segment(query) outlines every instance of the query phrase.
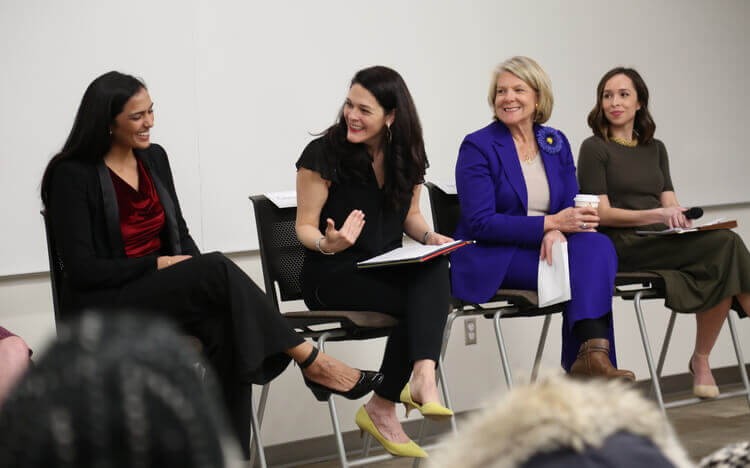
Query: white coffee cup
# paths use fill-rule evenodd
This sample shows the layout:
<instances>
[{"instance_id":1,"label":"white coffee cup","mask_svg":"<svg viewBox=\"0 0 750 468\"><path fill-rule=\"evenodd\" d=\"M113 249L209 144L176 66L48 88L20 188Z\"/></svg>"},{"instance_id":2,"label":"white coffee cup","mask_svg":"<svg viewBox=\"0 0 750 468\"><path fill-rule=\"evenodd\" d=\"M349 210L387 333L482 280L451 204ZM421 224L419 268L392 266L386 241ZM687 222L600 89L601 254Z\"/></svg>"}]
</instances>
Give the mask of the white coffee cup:
<instances>
[{"instance_id":1,"label":"white coffee cup","mask_svg":"<svg viewBox=\"0 0 750 468\"><path fill-rule=\"evenodd\" d=\"M599 203L599 198L597 195L585 194L579 194L574 197L574 202L576 207L591 207L597 210Z\"/></svg>"}]
</instances>

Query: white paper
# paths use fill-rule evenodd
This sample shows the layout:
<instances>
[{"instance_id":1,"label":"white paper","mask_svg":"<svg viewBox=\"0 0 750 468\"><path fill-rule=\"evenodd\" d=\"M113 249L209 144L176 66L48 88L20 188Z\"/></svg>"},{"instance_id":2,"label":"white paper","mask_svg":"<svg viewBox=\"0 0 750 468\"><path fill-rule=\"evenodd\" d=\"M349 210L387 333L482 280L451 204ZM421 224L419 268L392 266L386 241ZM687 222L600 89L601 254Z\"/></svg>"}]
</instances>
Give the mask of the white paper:
<instances>
[{"instance_id":1,"label":"white paper","mask_svg":"<svg viewBox=\"0 0 750 468\"><path fill-rule=\"evenodd\" d=\"M538 271L538 297L539 307L544 307L567 301L571 298L567 242L555 242L552 247L552 265L548 264L546 260L540 260Z\"/></svg>"},{"instance_id":2,"label":"white paper","mask_svg":"<svg viewBox=\"0 0 750 468\"><path fill-rule=\"evenodd\" d=\"M289 208L297 206L296 191L294 190L290 190L288 191L268 192L263 194L277 207L280 208Z\"/></svg>"},{"instance_id":3,"label":"white paper","mask_svg":"<svg viewBox=\"0 0 750 468\"><path fill-rule=\"evenodd\" d=\"M417 259L464 242L463 240L455 240L455 241L438 245L425 245L417 243L400 247L385 253L357 263L359 265L364 266L372 264L387 262L391 262L395 263L400 262Z\"/></svg>"},{"instance_id":4,"label":"white paper","mask_svg":"<svg viewBox=\"0 0 750 468\"><path fill-rule=\"evenodd\" d=\"M659 231L647 231L639 230L635 231L636 234L647 235L662 235L679 234L698 231L698 228L709 226L727 221L727 218L718 218L712 221L700 224L695 224L689 228L676 227L663 230Z\"/></svg>"}]
</instances>

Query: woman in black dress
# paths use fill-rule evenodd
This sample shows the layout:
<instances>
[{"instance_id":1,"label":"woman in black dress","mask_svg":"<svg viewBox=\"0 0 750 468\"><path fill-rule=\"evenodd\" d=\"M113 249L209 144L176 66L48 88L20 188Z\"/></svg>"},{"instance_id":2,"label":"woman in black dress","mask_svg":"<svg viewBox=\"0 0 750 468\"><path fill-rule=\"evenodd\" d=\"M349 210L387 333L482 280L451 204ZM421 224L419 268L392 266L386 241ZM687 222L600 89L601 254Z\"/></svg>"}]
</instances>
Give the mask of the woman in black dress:
<instances>
[{"instance_id":1,"label":"woman in black dress","mask_svg":"<svg viewBox=\"0 0 750 468\"><path fill-rule=\"evenodd\" d=\"M302 280L305 303L312 309L374 310L396 316L401 320L389 336L381 368L384 380L369 402L358 410L355 421L361 429L370 433L390 452L396 455L422 457L427 455L404 432L396 416L395 404L402 401L408 410L417 409L426 417L449 418L453 413L439 403L435 370L450 302L449 280L447 259L442 257L423 264L392 267L372 270L357 270L356 262L401 246L403 233L422 243L439 245L452 239L431 231L420 211L419 197L427 163L419 120L410 94L401 76L389 68L377 66L359 71L354 77L337 122L306 147L297 164L297 187L298 207L296 227L298 238L307 247Z\"/></svg>"},{"instance_id":2,"label":"woman in black dress","mask_svg":"<svg viewBox=\"0 0 750 468\"><path fill-rule=\"evenodd\" d=\"M187 333L200 339L221 384L229 415L244 450L248 450L250 413L250 384L264 384L280 374L292 359L299 363L307 385L320 394L334 392L356 399L369 392L383 378L376 373L359 371L321 353L292 330L265 295L238 266L218 252L202 255L190 235L182 216L165 150L150 141L150 130L154 123L153 104L145 85L135 77L110 71L94 80L85 92L72 129L63 148L49 163L43 177L41 191L59 257L64 266L61 303L64 318L75 315L85 308L109 310L125 307L170 318Z\"/></svg>"}]
</instances>

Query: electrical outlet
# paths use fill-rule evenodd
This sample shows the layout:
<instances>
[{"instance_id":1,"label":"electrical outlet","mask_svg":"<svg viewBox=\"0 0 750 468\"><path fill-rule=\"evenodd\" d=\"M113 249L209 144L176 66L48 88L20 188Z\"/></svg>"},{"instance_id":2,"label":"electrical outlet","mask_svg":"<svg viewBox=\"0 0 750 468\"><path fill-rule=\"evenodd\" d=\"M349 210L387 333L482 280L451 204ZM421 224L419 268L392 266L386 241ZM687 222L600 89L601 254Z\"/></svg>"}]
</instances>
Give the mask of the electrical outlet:
<instances>
[{"instance_id":1,"label":"electrical outlet","mask_svg":"<svg viewBox=\"0 0 750 468\"><path fill-rule=\"evenodd\" d=\"M476 318L468 318L464 320L465 340L465 345L473 345L477 343Z\"/></svg>"}]
</instances>

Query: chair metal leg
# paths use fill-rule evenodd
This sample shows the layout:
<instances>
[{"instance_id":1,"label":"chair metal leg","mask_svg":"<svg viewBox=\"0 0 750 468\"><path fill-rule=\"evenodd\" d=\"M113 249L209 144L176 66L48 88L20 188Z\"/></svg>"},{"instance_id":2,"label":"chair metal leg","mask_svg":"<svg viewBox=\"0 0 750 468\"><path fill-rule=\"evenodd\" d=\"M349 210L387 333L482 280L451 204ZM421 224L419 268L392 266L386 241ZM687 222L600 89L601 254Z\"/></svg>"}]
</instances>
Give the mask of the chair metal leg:
<instances>
[{"instance_id":1,"label":"chair metal leg","mask_svg":"<svg viewBox=\"0 0 750 468\"><path fill-rule=\"evenodd\" d=\"M642 291L638 291L634 297L634 306L639 326L642 341L650 374L651 374L653 388L659 407L666 418L666 411L664 405L659 379L655 369L649 340L642 311L641 302Z\"/></svg>"},{"instance_id":2,"label":"chair metal leg","mask_svg":"<svg viewBox=\"0 0 750 468\"><path fill-rule=\"evenodd\" d=\"M745 395L750 406L750 384L745 366L745 362L739 340L737 334L735 320L731 310L727 318L727 319L735 351L738 361L738 365L742 381L745 388Z\"/></svg>"},{"instance_id":3,"label":"chair metal leg","mask_svg":"<svg viewBox=\"0 0 750 468\"><path fill-rule=\"evenodd\" d=\"M441 389L446 407L453 410L453 407L447 384L447 377L445 373L445 368L443 358L441 355L438 360L438 374L437 379ZM457 427L454 414L450 419L451 428L453 433L457 435Z\"/></svg>"},{"instance_id":4,"label":"chair metal leg","mask_svg":"<svg viewBox=\"0 0 750 468\"><path fill-rule=\"evenodd\" d=\"M512 389L513 385L512 376L509 361L507 357L507 352L500 325L501 311L496 311L493 317L495 333L497 341L506 382L508 389Z\"/></svg>"},{"instance_id":5,"label":"chair metal leg","mask_svg":"<svg viewBox=\"0 0 750 468\"><path fill-rule=\"evenodd\" d=\"M251 447L254 440L256 451L253 453L257 453L260 465L261 468L267 468L266 458L262 441L260 429L260 424L255 410L251 407L251 430L252 428ZM251 456L251 467L254 461ZM252 406L252 400L251 403Z\"/></svg>"},{"instance_id":6,"label":"chair metal leg","mask_svg":"<svg viewBox=\"0 0 750 468\"><path fill-rule=\"evenodd\" d=\"M452 325L455 319L460 315L462 311L458 310L454 310L448 314L444 330L443 339L441 347L440 356L444 356L446 352L447 347L450 337L452 329Z\"/></svg>"},{"instance_id":7,"label":"chair metal leg","mask_svg":"<svg viewBox=\"0 0 750 468\"><path fill-rule=\"evenodd\" d=\"M658 363L657 368L657 373L660 377L662 375L664 363L666 358L666 356L671 339L677 315L676 311L672 311L670 317L668 325L662 345L661 349Z\"/></svg>"},{"instance_id":8,"label":"chair metal leg","mask_svg":"<svg viewBox=\"0 0 750 468\"><path fill-rule=\"evenodd\" d=\"M536 381L543 353L545 346L549 328L551 321L551 315L546 315L543 325L533 366L530 380L532 383Z\"/></svg>"},{"instance_id":9,"label":"chair metal leg","mask_svg":"<svg viewBox=\"0 0 750 468\"><path fill-rule=\"evenodd\" d=\"M338 419L334 398L329 395L328 403L334 434L339 454L340 466L344 468L349 466L340 426ZM325 345L326 341L329 336L329 333L323 333L317 340L319 349L323 352L325 352Z\"/></svg>"},{"instance_id":10,"label":"chair metal leg","mask_svg":"<svg viewBox=\"0 0 750 468\"><path fill-rule=\"evenodd\" d=\"M270 382L262 386L261 394L259 400L257 414L253 409L252 414L253 420L251 420L252 435L251 439L251 450L249 466L254 466L256 454L260 457L260 464L262 468L266 466L265 454L260 437L260 433L270 385ZM254 447L252 443L255 439L256 445ZM254 438L257 433L258 438Z\"/></svg>"}]
</instances>

